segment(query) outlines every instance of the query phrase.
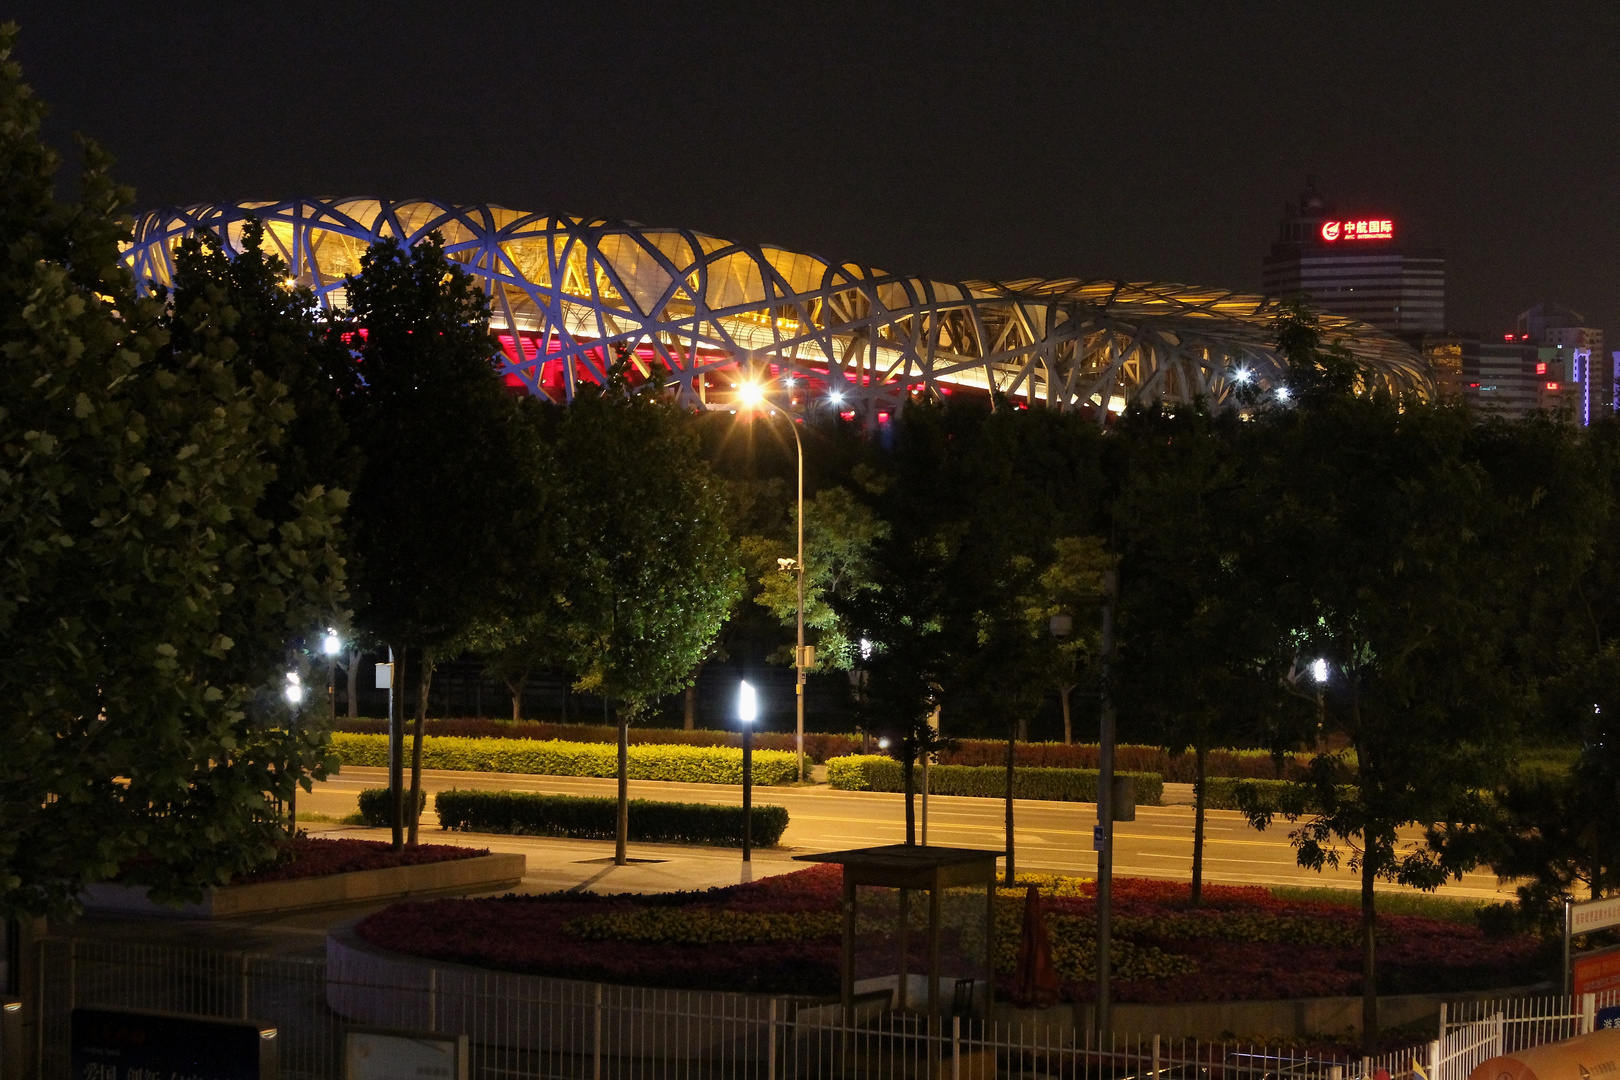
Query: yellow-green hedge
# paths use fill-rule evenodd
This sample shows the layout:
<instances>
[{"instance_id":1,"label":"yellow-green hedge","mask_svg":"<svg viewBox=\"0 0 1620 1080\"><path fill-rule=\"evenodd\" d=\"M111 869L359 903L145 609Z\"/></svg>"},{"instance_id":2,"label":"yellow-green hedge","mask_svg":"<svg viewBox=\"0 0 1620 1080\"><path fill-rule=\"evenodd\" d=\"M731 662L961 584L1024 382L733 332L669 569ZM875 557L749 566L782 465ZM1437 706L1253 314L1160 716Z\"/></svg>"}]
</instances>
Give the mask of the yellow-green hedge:
<instances>
[{"instance_id":1,"label":"yellow-green hedge","mask_svg":"<svg viewBox=\"0 0 1620 1080\"><path fill-rule=\"evenodd\" d=\"M1095 802L1099 776L1096 770L1062 768L1016 767L1014 778L1014 797L1022 799ZM828 760L828 782L833 789L896 792L903 791L903 769L899 762L885 755L849 755ZM1006 776L1003 766L931 765L928 775L932 794L1005 798ZM1158 806L1162 801L1163 781L1159 773L1119 772L1115 775L1135 777L1135 805ZM914 782L920 792L921 767L914 772Z\"/></svg>"},{"instance_id":2,"label":"yellow-green hedge","mask_svg":"<svg viewBox=\"0 0 1620 1080\"><path fill-rule=\"evenodd\" d=\"M612 777L617 775L617 747L611 744L517 739L426 736L423 740L422 766L431 769L571 776ZM741 785L742 779L741 749L676 745L636 744L629 746L628 775L630 779ZM346 765L387 767L387 735L336 732L332 736L332 750ZM797 755L787 751L754 750L752 766L754 783L765 785L787 783L796 779Z\"/></svg>"}]
</instances>

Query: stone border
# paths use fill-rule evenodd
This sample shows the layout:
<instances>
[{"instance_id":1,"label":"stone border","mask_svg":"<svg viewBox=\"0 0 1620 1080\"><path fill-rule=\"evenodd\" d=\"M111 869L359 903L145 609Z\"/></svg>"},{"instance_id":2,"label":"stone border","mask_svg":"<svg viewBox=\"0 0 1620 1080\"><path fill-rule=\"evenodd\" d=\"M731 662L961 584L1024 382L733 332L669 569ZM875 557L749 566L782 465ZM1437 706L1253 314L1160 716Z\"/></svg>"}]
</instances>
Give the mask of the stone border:
<instances>
[{"instance_id":1,"label":"stone border","mask_svg":"<svg viewBox=\"0 0 1620 1080\"><path fill-rule=\"evenodd\" d=\"M224 918L282 913L425 895L496 891L518 886L526 871L526 856L516 853L496 853L474 857L278 881L208 888L201 902L177 907L152 902L146 887L104 883L89 886L79 897L86 912L188 918Z\"/></svg>"}]
</instances>

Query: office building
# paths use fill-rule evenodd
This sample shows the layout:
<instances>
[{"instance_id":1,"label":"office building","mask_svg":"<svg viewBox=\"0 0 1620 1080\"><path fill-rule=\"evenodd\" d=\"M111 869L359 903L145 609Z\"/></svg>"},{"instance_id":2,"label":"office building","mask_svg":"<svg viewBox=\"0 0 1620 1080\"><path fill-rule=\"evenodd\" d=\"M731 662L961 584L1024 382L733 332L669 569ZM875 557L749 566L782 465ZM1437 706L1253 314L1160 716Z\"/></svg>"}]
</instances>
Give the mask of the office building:
<instances>
[{"instance_id":1,"label":"office building","mask_svg":"<svg viewBox=\"0 0 1620 1080\"><path fill-rule=\"evenodd\" d=\"M1614 369L1604 362L1604 335L1601 329L1589 326L1581 314L1561 304L1544 301L1518 315L1516 330L1518 340L1557 351L1569 384L1567 398L1579 423L1587 424L1614 411Z\"/></svg>"},{"instance_id":2,"label":"office building","mask_svg":"<svg viewBox=\"0 0 1620 1080\"><path fill-rule=\"evenodd\" d=\"M1403 223L1386 216L1344 216L1325 200L1310 177L1298 204L1287 204L1277 240L1263 262L1263 290L1270 295L1305 293L1317 309L1348 317L1393 333L1407 335L1443 332L1444 326L1445 261L1439 252L1408 249L1402 245Z\"/></svg>"}]
</instances>

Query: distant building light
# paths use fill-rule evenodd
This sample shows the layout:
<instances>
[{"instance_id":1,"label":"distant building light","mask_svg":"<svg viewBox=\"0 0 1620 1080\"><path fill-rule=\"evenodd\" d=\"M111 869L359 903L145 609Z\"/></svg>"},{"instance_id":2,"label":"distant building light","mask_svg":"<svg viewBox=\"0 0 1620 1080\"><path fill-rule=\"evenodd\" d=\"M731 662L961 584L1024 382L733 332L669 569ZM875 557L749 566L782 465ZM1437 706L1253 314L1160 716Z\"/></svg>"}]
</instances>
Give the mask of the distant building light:
<instances>
[{"instance_id":1,"label":"distant building light","mask_svg":"<svg viewBox=\"0 0 1620 1080\"><path fill-rule=\"evenodd\" d=\"M1546 362L1538 362L1535 369L1535 373L1539 375L1545 375L1547 372L1547 366Z\"/></svg>"},{"instance_id":2,"label":"distant building light","mask_svg":"<svg viewBox=\"0 0 1620 1080\"><path fill-rule=\"evenodd\" d=\"M1559 390L1560 386L1559 382L1548 382L1545 384L1548 391L1555 391Z\"/></svg>"}]
</instances>

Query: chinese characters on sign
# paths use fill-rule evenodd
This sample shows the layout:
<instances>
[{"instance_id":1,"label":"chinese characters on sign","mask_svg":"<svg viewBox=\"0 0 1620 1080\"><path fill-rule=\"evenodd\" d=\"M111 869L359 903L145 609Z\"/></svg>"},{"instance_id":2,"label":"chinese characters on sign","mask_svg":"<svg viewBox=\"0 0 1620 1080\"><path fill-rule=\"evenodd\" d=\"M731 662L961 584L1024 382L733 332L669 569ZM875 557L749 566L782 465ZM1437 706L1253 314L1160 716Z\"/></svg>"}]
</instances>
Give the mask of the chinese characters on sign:
<instances>
[{"instance_id":1,"label":"chinese characters on sign","mask_svg":"<svg viewBox=\"0 0 1620 1080\"><path fill-rule=\"evenodd\" d=\"M1384 240L1393 238L1393 221L1388 219L1370 219L1349 221L1328 221L1321 226L1321 235L1324 241L1333 242L1341 240Z\"/></svg>"}]
</instances>

